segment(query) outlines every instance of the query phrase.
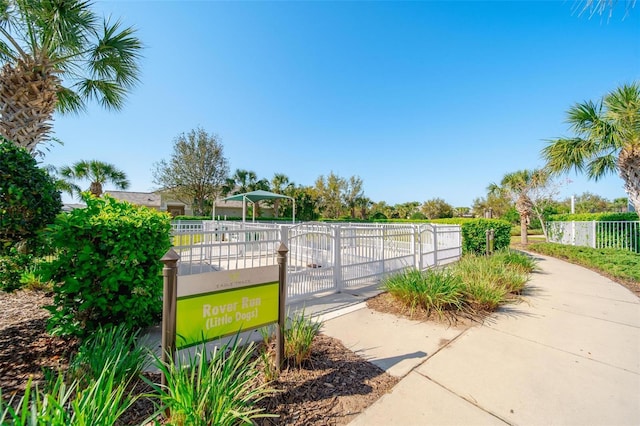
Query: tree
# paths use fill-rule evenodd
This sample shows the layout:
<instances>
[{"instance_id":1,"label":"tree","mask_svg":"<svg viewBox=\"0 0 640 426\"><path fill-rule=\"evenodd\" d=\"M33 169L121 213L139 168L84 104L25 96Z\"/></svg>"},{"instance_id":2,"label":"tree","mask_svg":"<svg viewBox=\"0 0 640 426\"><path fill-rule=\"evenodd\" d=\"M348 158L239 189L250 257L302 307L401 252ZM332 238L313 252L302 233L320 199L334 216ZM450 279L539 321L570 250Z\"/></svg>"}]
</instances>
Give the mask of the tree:
<instances>
[{"instance_id":1,"label":"tree","mask_svg":"<svg viewBox=\"0 0 640 426\"><path fill-rule=\"evenodd\" d=\"M279 194L284 194L284 191L287 187L294 186L293 182L290 182L288 176L282 173L275 173L271 181L271 192ZM277 198L273 200L274 214L275 218L279 217L280 203L280 199Z\"/></svg>"},{"instance_id":2,"label":"tree","mask_svg":"<svg viewBox=\"0 0 640 426\"><path fill-rule=\"evenodd\" d=\"M491 212L491 216L498 218L503 216L512 206L512 201L502 193L495 193L488 192L487 196L474 199L472 208L473 212L476 217L485 217L485 213L489 211Z\"/></svg>"},{"instance_id":3,"label":"tree","mask_svg":"<svg viewBox=\"0 0 640 426\"><path fill-rule=\"evenodd\" d=\"M612 201L611 206L611 210L617 212L626 212L628 208L628 199L624 197L619 197L621 198L616 198Z\"/></svg>"},{"instance_id":4,"label":"tree","mask_svg":"<svg viewBox=\"0 0 640 426\"><path fill-rule=\"evenodd\" d=\"M454 207L454 216L457 217L463 217L470 214L471 210L469 207Z\"/></svg>"},{"instance_id":5,"label":"tree","mask_svg":"<svg viewBox=\"0 0 640 426\"><path fill-rule=\"evenodd\" d=\"M126 190L129 186L129 182L124 172L116 168L114 165L95 160L88 161L82 160L75 163L71 166L62 167L59 172L64 180L64 190L73 196L75 194L79 196L82 190L75 182L85 180L91 181L88 189L94 196L99 197L103 194L103 186L107 183L113 184L117 189Z\"/></svg>"},{"instance_id":6,"label":"tree","mask_svg":"<svg viewBox=\"0 0 640 426\"><path fill-rule=\"evenodd\" d=\"M198 128L175 138L172 156L168 162L164 160L154 164L154 183L160 187L162 192L184 203L193 205L194 215L209 215L214 201L221 193L223 185L226 181L229 171L228 162L224 155L223 146L217 135L209 134L201 128Z\"/></svg>"},{"instance_id":7,"label":"tree","mask_svg":"<svg viewBox=\"0 0 640 426\"><path fill-rule=\"evenodd\" d=\"M296 219L306 221L316 220L319 216L317 206L318 203L317 196L315 189L309 186L299 186L289 185L284 189L284 194L295 199ZM293 207L292 203L284 203L282 211L283 216L292 217L293 213Z\"/></svg>"},{"instance_id":8,"label":"tree","mask_svg":"<svg viewBox=\"0 0 640 426\"><path fill-rule=\"evenodd\" d=\"M38 168L35 159L24 149L0 137L0 202L0 255L7 253L9 249L17 243L32 240L36 233L46 225L53 222L54 218L60 211L62 206L60 194L56 189L54 181L45 170Z\"/></svg>"},{"instance_id":9,"label":"tree","mask_svg":"<svg viewBox=\"0 0 640 426\"><path fill-rule=\"evenodd\" d=\"M617 172L624 182L625 189L636 211L640 211L640 84L636 83L624 85L609 93L597 102L587 101L575 105L567 111L567 120L575 137L552 139L542 151L542 155L546 159L548 169L554 173L564 173L573 169L577 172L585 171L588 177L596 180L612 172Z\"/></svg>"},{"instance_id":10,"label":"tree","mask_svg":"<svg viewBox=\"0 0 640 426\"><path fill-rule=\"evenodd\" d=\"M253 171L241 169L236 169L234 173L231 177L227 178L224 187L224 195L230 195L241 194L257 190L269 190L269 184L266 179L262 179L258 180L255 172Z\"/></svg>"},{"instance_id":11,"label":"tree","mask_svg":"<svg viewBox=\"0 0 640 426\"><path fill-rule=\"evenodd\" d=\"M85 110L88 101L97 101L103 108L121 110L127 94L139 81L139 62L142 46L131 27L123 28L120 22L101 21L91 9L92 2L79 0L5 0L0 2L0 62L3 66L0 72L0 134L32 153L39 143L50 140L54 112L75 113Z\"/></svg>"},{"instance_id":12,"label":"tree","mask_svg":"<svg viewBox=\"0 0 640 426\"><path fill-rule=\"evenodd\" d=\"M345 191L347 184L346 180L331 172L326 178L322 175L317 178L314 187L318 201L317 207L319 212L323 217L330 218L339 218L344 210L343 193Z\"/></svg>"},{"instance_id":13,"label":"tree","mask_svg":"<svg viewBox=\"0 0 640 426\"><path fill-rule=\"evenodd\" d=\"M262 190L269 191L269 182L265 179L258 180L257 175L254 171L241 169L237 169L230 178L227 178L225 183L223 186L223 194L230 195L241 194L258 190ZM252 204L256 210L256 214L258 217L260 213L259 205L259 201Z\"/></svg>"},{"instance_id":14,"label":"tree","mask_svg":"<svg viewBox=\"0 0 640 426\"><path fill-rule=\"evenodd\" d=\"M356 217L356 208L360 199L364 197L363 182L361 178L356 176L351 176L345 183L344 194L343 198L346 206L349 210L351 219Z\"/></svg>"},{"instance_id":15,"label":"tree","mask_svg":"<svg viewBox=\"0 0 640 426\"><path fill-rule=\"evenodd\" d=\"M371 206L369 214L371 218L378 219L386 219L390 218L392 213L393 207L389 206L384 200L379 202L373 202Z\"/></svg>"},{"instance_id":16,"label":"tree","mask_svg":"<svg viewBox=\"0 0 640 426\"><path fill-rule=\"evenodd\" d=\"M367 220L369 215L370 211L370 210L373 204L372 200L365 196L360 196L356 201L356 207L359 209L360 219Z\"/></svg>"},{"instance_id":17,"label":"tree","mask_svg":"<svg viewBox=\"0 0 640 426\"><path fill-rule=\"evenodd\" d=\"M527 231L527 227L530 222L534 207L534 202L532 198L532 194L536 189L547 185L549 178L548 174L544 170L522 170L515 172L506 174L498 185L493 183L487 188L490 194L502 194L507 196L515 202L516 209L520 215L521 241L522 244L528 244Z\"/></svg>"},{"instance_id":18,"label":"tree","mask_svg":"<svg viewBox=\"0 0 640 426\"><path fill-rule=\"evenodd\" d=\"M393 208L396 211L391 214L391 217L394 217L402 219L408 219L417 212L419 211L420 203L416 201L407 202L394 205Z\"/></svg>"},{"instance_id":19,"label":"tree","mask_svg":"<svg viewBox=\"0 0 640 426\"><path fill-rule=\"evenodd\" d=\"M449 218L453 217L454 210L452 206L440 198L433 198L435 199L428 200L423 203L420 210L428 219Z\"/></svg>"},{"instance_id":20,"label":"tree","mask_svg":"<svg viewBox=\"0 0 640 426\"><path fill-rule=\"evenodd\" d=\"M589 192L585 192L575 197L574 202L575 209L575 213L596 213L605 212L609 211L610 206L610 202L605 198L595 194ZM569 207L572 200L568 199Z\"/></svg>"}]
</instances>

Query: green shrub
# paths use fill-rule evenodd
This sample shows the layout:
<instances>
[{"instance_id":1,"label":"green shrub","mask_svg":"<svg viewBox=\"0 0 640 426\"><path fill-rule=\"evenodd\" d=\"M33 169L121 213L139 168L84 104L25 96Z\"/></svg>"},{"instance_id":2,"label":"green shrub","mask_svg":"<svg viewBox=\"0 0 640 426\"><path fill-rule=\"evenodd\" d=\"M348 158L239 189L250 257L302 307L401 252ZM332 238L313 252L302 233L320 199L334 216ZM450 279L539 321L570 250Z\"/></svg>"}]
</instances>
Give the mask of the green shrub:
<instances>
[{"instance_id":1,"label":"green shrub","mask_svg":"<svg viewBox=\"0 0 640 426\"><path fill-rule=\"evenodd\" d=\"M636 221L640 220L638 214L634 212L628 212L624 213L599 213L561 214L552 215L549 217L549 221Z\"/></svg>"},{"instance_id":2,"label":"green shrub","mask_svg":"<svg viewBox=\"0 0 640 426\"><path fill-rule=\"evenodd\" d=\"M86 208L74 210L68 214L58 216L54 224L49 227L50 236L57 253L57 257L46 266L47 278L54 281L54 305L48 307L52 315L48 323L49 331L56 334L71 334L82 336L91 332L101 325L124 323L128 328L144 327L158 320L162 309L162 264L160 260L170 246L170 218L168 214L118 201L108 196L100 199L85 194Z\"/></svg>"},{"instance_id":3,"label":"green shrub","mask_svg":"<svg viewBox=\"0 0 640 426\"><path fill-rule=\"evenodd\" d=\"M13 247L8 255L0 255L0 290L7 292L10 292L24 287L24 284L21 280L23 274L31 268L33 264L33 255L20 253Z\"/></svg>"},{"instance_id":4,"label":"green shrub","mask_svg":"<svg viewBox=\"0 0 640 426\"><path fill-rule=\"evenodd\" d=\"M257 366L258 359L251 360L254 349L254 343L240 348L237 337L233 342L215 348L207 361L204 343L182 366L172 363L166 365L156 358L156 365L166 377L166 388L150 382L164 407L169 409L171 416L168 424L200 426L217 425L235 425L243 423L251 424L253 419L264 417L276 417L264 413L255 406L257 402L273 392L264 385L257 385L257 377L259 373Z\"/></svg>"},{"instance_id":5,"label":"green shrub","mask_svg":"<svg viewBox=\"0 0 640 426\"><path fill-rule=\"evenodd\" d=\"M486 230L494 229L494 250L498 250L510 246L510 238L511 226L509 222L493 219L475 219L475 220L463 222L461 226L463 253L469 253L482 254L486 252Z\"/></svg>"},{"instance_id":6,"label":"green shrub","mask_svg":"<svg viewBox=\"0 0 640 426\"><path fill-rule=\"evenodd\" d=\"M383 280L382 284L383 288L413 311L416 307L424 309L428 314L432 312L442 317L445 311L462 309L464 301L462 288L463 284L459 277L452 274L447 270L428 270L423 272L413 269L398 274L390 276Z\"/></svg>"},{"instance_id":7,"label":"green shrub","mask_svg":"<svg viewBox=\"0 0 640 426\"><path fill-rule=\"evenodd\" d=\"M38 167L35 159L23 148L16 145L0 136L0 255L7 254L11 247L24 240L29 250L31 240L35 237L38 231L53 221L55 217L61 210L62 205L60 194L56 189L54 180L50 177L46 171Z\"/></svg>"}]
</instances>

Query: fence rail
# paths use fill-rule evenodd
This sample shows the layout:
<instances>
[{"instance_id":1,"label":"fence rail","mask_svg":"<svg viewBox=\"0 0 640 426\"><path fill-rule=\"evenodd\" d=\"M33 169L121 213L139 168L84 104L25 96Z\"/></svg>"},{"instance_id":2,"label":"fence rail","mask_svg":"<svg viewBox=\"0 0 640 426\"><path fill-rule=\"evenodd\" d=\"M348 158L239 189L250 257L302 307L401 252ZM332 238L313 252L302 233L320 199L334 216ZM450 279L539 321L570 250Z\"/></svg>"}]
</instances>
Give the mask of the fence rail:
<instances>
[{"instance_id":1,"label":"fence rail","mask_svg":"<svg viewBox=\"0 0 640 426\"><path fill-rule=\"evenodd\" d=\"M640 254L640 221L590 221L586 222L575 221L573 222L549 222L547 225L548 241L558 243L577 246L585 246L595 248L610 248L634 251Z\"/></svg>"},{"instance_id":2,"label":"fence rail","mask_svg":"<svg viewBox=\"0 0 640 426\"><path fill-rule=\"evenodd\" d=\"M296 225L246 223L226 221L183 221L173 224L173 237L174 249L182 257L179 266L179 275L185 275L220 270L238 269L277 264L275 252L282 240L288 245L287 297L295 299L317 293L336 292L371 284L390 274L407 268L414 267L421 270L455 261L460 258L462 250L460 225L420 224L342 224L304 223Z\"/></svg>"}]
</instances>

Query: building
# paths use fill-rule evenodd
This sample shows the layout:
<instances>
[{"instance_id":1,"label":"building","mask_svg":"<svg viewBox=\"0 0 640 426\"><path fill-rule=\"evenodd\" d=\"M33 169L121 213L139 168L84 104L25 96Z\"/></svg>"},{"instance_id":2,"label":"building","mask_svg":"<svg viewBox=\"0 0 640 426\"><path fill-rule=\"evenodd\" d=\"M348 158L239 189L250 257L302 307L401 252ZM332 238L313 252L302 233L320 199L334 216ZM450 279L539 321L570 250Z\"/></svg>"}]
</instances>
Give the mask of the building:
<instances>
[{"instance_id":1,"label":"building","mask_svg":"<svg viewBox=\"0 0 640 426\"><path fill-rule=\"evenodd\" d=\"M123 191L113 191L109 190L104 193L120 201L125 201L135 205L141 205L160 211L165 211L169 213L173 216L186 215L193 215L192 210L190 206L182 202L165 197L157 192L145 192Z\"/></svg>"}]
</instances>

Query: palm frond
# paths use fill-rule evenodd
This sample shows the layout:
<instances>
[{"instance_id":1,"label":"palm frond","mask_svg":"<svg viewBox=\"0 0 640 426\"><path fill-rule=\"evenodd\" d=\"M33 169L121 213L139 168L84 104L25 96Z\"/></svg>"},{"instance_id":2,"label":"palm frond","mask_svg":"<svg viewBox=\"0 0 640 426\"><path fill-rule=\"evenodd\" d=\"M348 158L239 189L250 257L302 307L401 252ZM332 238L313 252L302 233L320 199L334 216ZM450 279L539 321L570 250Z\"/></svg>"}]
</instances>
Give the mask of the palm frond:
<instances>
[{"instance_id":1,"label":"palm frond","mask_svg":"<svg viewBox=\"0 0 640 426\"><path fill-rule=\"evenodd\" d=\"M615 173L617 169L617 157L612 154L594 157L587 165L586 169L588 177L593 178L596 182L602 177L610 173Z\"/></svg>"},{"instance_id":2,"label":"palm frond","mask_svg":"<svg viewBox=\"0 0 640 426\"><path fill-rule=\"evenodd\" d=\"M58 102L56 106L58 112L63 113L77 113L86 111L86 104L82 98L74 91L69 88L60 85L57 95Z\"/></svg>"},{"instance_id":3,"label":"palm frond","mask_svg":"<svg viewBox=\"0 0 640 426\"><path fill-rule=\"evenodd\" d=\"M592 145L589 141L579 138L559 138L559 139L548 141L548 145L542 149L542 155L547 164L547 169L552 173L562 173L573 169L577 172L581 172L584 168L586 162L591 155L593 149Z\"/></svg>"},{"instance_id":4,"label":"palm frond","mask_svg":"<svg viewBox=\"0 0 640 426\"><path fill-rule=\"evenodd\" d=\"M74 55L81 55L88 41L87 36L96 25L97 17L90 9L91 5L90 1L67 0L52 0L54 1L41 2L40 6L29 8L34 29L38 36L34 44L40 51L43 58L56 62L58 57L68 57Z\"/></svg>"},{"instance_id":5,"label":"palm frond","mask_svg":"<svg viewBox=\"0 0 640 426\"><path fill-rule=\"evenodd\" d=\"M116 22L112 25L106 20L103 25L104 29L104 34L90 52L90 58L91 72L94 79L111 80L124 87L130 88L136 85L139 81L139 69L138 65L142 45L138 39L134 36L135 32L134 28L128 27L121 30L121 22Z\"/></svg>"},{"instance_id":6,"label":"palm frond","mask_svg":"<svg viewBox=\"0 0 640 426\"><path fill-rule=\"evenodd\" d=\"M126 89L114 81L88 79L84 79L76 83L77 91L82 98L98 102L101 106L107 109L119 110L124 106L125 96L127 92Z\"/></svg>"}]
</instances>

